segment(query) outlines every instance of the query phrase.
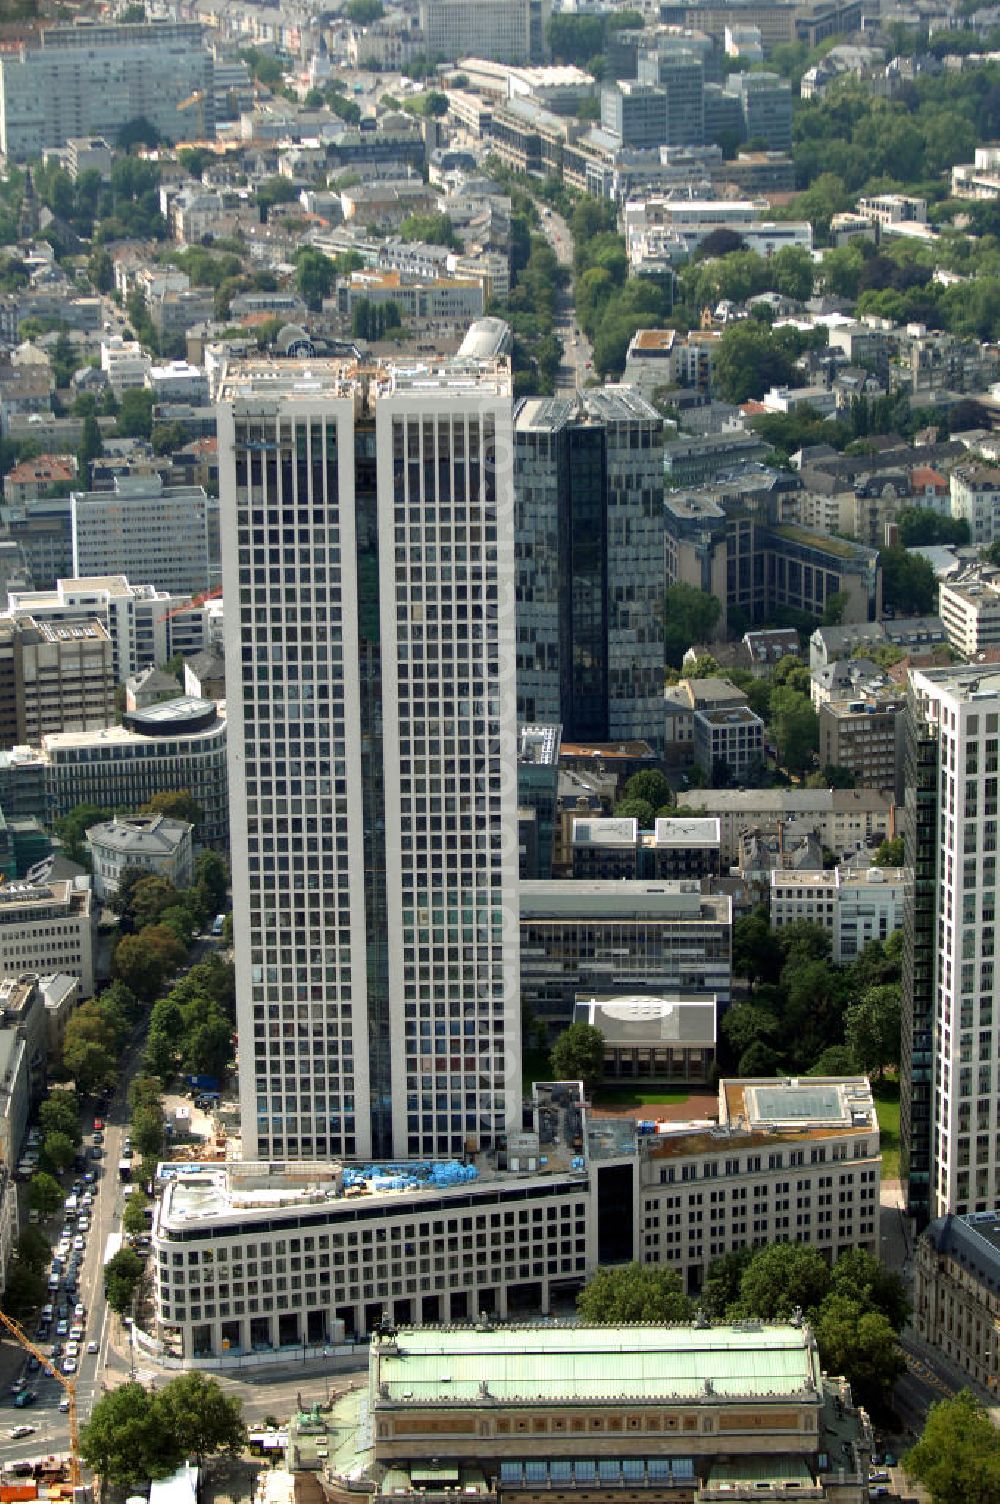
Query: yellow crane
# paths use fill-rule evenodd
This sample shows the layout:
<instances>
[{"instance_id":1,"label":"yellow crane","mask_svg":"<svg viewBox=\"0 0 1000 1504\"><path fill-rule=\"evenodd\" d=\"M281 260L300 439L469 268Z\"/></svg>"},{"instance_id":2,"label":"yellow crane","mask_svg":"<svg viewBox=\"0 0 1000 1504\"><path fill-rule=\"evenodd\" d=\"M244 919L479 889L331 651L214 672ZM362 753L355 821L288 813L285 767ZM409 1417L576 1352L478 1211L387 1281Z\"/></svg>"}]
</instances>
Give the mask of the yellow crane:
<instances>
[{"instance_id":1,"label":"yellow crane","mask_svg":"<svg viewBox=\"0 0 1000 1504\"><path fill-rule=\"evenodd\" d=\"M63 1374L52 1360L45 1356L37 1346L29 1339L20 1325L0 1310L0 1325L28 1352L37 1359L42 1368L52 1375L65 1391L68 1399L68 1419L70 1438L70 1482L75 1490L80 1484L79 1437L77 1417L75 1380Z\"/></svg>"}]
</instances>

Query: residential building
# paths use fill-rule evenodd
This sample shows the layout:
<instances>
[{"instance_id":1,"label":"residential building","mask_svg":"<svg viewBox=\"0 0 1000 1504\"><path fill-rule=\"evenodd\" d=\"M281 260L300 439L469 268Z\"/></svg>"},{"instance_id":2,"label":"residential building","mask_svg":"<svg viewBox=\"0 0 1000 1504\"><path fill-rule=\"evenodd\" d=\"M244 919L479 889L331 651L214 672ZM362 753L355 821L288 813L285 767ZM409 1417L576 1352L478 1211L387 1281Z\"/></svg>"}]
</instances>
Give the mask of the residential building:
<instances>
[{"instance_id":1,"label":"residential building","mask_svg":"<svg viewBox=\"0 0 1000 1504\"><path fill-rule=\"evenodd\" d=\"M194 828L190 822L169 819L161 814L121 816L90 826L85 835L91 855L95 897L105 902L117 893L122 874L127 869L138 869L171 882L178 889L188 888L194 880L194 869L192 837Z\"/></svg>"},{"instance_id":2,"label":"residential building","mask_svg":"<svg viewBox=\"0 0 1000 1504\"><path fill-rule=\"evenodd\" d=\"M719 818L723 868L738 860L741 833L761 823L777 822L794 832L815 832L822 845L838 853L848 853L875 846L895 832L895 803L890 795L867 789L809 789L803 788L747 790L690 788L684 791L684 807L701 814Z\"/></svg>"},{"instance_id":3,"label":"residential building","mask_svg":"<svg viewBox=\"0 0 1000 1504\"><path fill-rule=\"evenodd\" d=\"M1000 574L988 567L973 566L952 579L940 580L938 608L950 645L963 657L970 660L987 648L1000 646Z\"/></svg>"},{"instance_id":4,"label":"residential building","mask_svg":"<svg viewBox=\"0 0 1000 1504\"><path fill-rule=\"evenodd\" d=\"M85 137L72 137L67 140L65 158L67 171L75 184L82 174L95 171L99 173L103 182L110 181L114 155L111 147L102 136L89 136Z\"/></svg>"},{"instance_id":5,"label":"residential building","mask_svg":"<svg viewBox=\"0 0 1000 1504\"><path fill-rule=\"evenodd\" d=\"M550 9L549 0L421 0L419 11L424 54L454 62L463 57L486 58L496 62L514 63L543 62L547 50L546 29Z\"/></svg>"},{"instance_id":6,"label":"residential building","mask_svg":"<svg viewBox=\"0 0 1000 1504\"><path fill-rule=\"evenodd\" d=\"M663 572L663 423L656 410L629 389L612 387L583 393L577 400L527 398L515 412L514 451L517 594L517 712L523 721L561 722L565 741L588 743L640 738L658 747L663 739L662 691L664 663L662 620Z\"/></svg>"},{"instance_id":7,"label":"residential building","mask_svg":"<svg viewBox=\"0 0 1000 1504\"><path fill-rule=\"evenodd\" d=\"M858 647L868 648L888 644L897 647L906 655L927 653L949 641L944 625L939 616L898 618L883 621L858 621L836 626L820 626L811 634L809 664L811 673L839 659L850 658Z\"/></svg>"},{"instance_id":8,"label":"residential building","mask_svg":"<svg viewBox=\"0 0 1000 1504\"><path fill-rule=\"evenodd\" d=\"M955 467L950 474L950 508L952 517L968 522L971 543L979 548L987 545L1000 535L1000 470L980 464Z\"/></svg>"},{"instance_id":9,"label":"residential building","mask_svg":"<svg viewBox=\"0 0 1000 1504\"><path fill-rule=\"evenodd\" d=\"M813 671L810 676L810 699L817 712L824 706L833 703L874 699L883 693L900 693L898 684L889 673L867 657L851 657L831 661Z\"/></svg>"},{"instance_id":10,"label":"residential building","mask_svg":"<svg viewBox=\"0 0 1000 1504\"><path fill-rule=\"evenodd\" d=\"M897 691L846 700L832 700L819 706L819 763L821 768L838 767L852 773L858 786L890 793L901 803L903 798L903 755L905 739L905 698Z\"/></svg>"},{"instance_id":11,"label":"residential building","mask_svg":"<svg viewBox=\"0 0 1000 1504\"><path fill-rule=\"evenodd\" d=\"M662 1327L586 1327L562 1322L553 1327L392 1328L373 1340L365 1395L371 1395L370 1422L360 1428L357 1403L338 1402L334 1414L338 1438L356 1428L357 1441L334 1470L340 1477L362 1478L374 1504L387 1504L394 1495L410 1504L421 1495L435 1437L452 1487L463 1493L475 1488L489 1502L509 1494L528 1504L537 1504L557 1490L568 1500L625 1492L674 1499L778 1498L796 1491L818 1503L861 1504L866 1495L872 1440L868 1416L854 1404L847 1381L825 1376L811 1329L800 1325L714 1327L706 1323L672 1329L665 1349ZM609 1369L620 1375L620 1388L609 1395Z\"/></svg>"},{"instance_id":12,"label":"residential building","mask_svg":"<svg viewBox=\"0 0 1000 1504\"><path fill-rule=\"evenodd\" d=\"M812 251L812 229L808 222L783 221L778 223L766 219L768 201L651 197L629 201L624 207L624 227L630 266L633 271L655 273L692 254L704 239L718 229L731 229L743 239L747 248L767 258L786 246L795 246Z\"/></svg>"},{"instance_id":13,"label":"residential building","mask_svg":"<svg viewBox=\"0 0 1000 1504\"><path fill-rule=\"evenodd\" d=\"M883 234L893 232L899 225L925 225L927 221L927 200L894 192L859 198L857 209L859 214L875 223Z\"/></svg>"},{"instance_id":14,"label":"residential building","mask_svg":"<svg viewBox=\"0 0 1000 1504\"><path fill-rule=\"evenodd\" d=\"M770 876L770 922L774 930L804 919L825 929L831 934L833 963L838 966L849 965L872 940L884 941L903 925L905 869L872 867L867 869L839 866L832 870L772 870Z\"/></svg>"},{"instance_id":15,"label":"residential building","mask_svg":"<svg viewBox=\"0 0 1000 1504\"><path fill-rule=\"evenodd\" d=\"M80 995L87 998L94 993L94 918L91 890L85 880L78 885L70 880L38 884L25 880L0 884L0 975L20 976L28 972L69 972L80 978Z\"/></svg>"},{"instance_id":16,"label":"residential building","mask_svg":"<svg viewBox=\"0 0 1000 1504\"><path fill-rule=\"evenodd\" d=\"M240 1084L243 1148L270 1158L462 1154L472 1142L486 1149L520 1119L518 936L514 925L517 873L513 474L497 457L513 452L509 360L459 358L370 368L334 361L250 362L230 368L223 381L219 420L225 589L240 617L226 637L227 706L232 734L232 837L238 1014L245 1063ZM281 522L295 542L279 570L272 566L266 527ZM291 970L288 936L300 935ZM325 505L302 506L307 492Z\"/></svg>"},{"instance_id":17,"label":"residential building","mask_svg":"<svg viewBox=\"0 0 1000 1504\"><path fill-rule=\"evenodd\" d=\"M731 900L726 896L702 894L700 881L556 880L520 884L521 990L524 1006L552 1032L570 1024L578 995L648 993L655 996L715 996L721 1009L727 1005L731 987Z\"/></svg>"},{"instance_id":18,"label":"residential building","mask_svg":"<svg viewBox=\"0 0 1000 1504\"><path fill-rule=\"evenodd\" d=\"M214 135L213 60L204 45L204 29L195 23L159 21L146 24L95 24L90 22L47 27L34 42L6 53L0 61L0 150L7 159L29 161L83 136L101 136L113 142L123 126L141 117L151 122L159 137L172 142L189 137L190 125L182 107L192 94L201 95L200 137Z\"/></svg>"},{"instance_id":19,"label":"residential building","mask_svg":"<svg viewBox=\"0 0 1000 1504\"><path fill-rule=\"evenodd\" d=\"M115 477L114 493L73 491L72 496L73 575L80 579L104 575L120 575L151 582L157 589L181 596L202 592L220 584L218 503L200 486L164 486L159 476L120 476Z\"/></svg>"},{"instance_id":20,"label":"residential building","mask_svg":"<svg viewBox=\"0 0 1000 1504\"><path fill-rule=\"evenodd\" d=\"M119 685L146 668L164 663L176 654L186 656L200 651L210 637L210 611L207 603L192 602L187 595L174 595L149 585L131 585L124 574L75 579L57 579L53 590L11 591L8 595L8 612L29 614L39 626L49 625L53 627L98 621L111 639L113 682Z\"/></svg>"},{"instance_id":21,"label":"residential building","mask_svg":"<svg viewBox=\"0 0 1000 1504\"><path fill-rule=\"evenodd\" d=\"M182 697L123 715L123 723L94 731L61 733L44 737L41 745L46 762L47 794L52 818L58 818L83 802L106 808L139 808L159 792L182 790L190 793L203 815L197 831L200 844L227 851L229 830L225 708Z\"/></svg>"},{"instance_id":22,"label":"residential building","mask_svg":"<svg viewBox=\"0 0 1000 1504\"><path fill-rule=\"evenodd\" d=\"M53 624L19 613L12 617L0 618L0 733L6 746L37 745L45 733L82 730L106 726L115 718L115 685L111 641L101 622L91 619L67 625Z\"/></svg>"},{"instance_id":23,"label":"residential building","mask_svg":"<svg viewBox=\"0 0 1000 1504\"><path fill-rule=\"evenodd\" d=\"M64 490L67 495L77 473L76 457L71 455L40 455L35 458L23 461L13 467L5 476L3 482L4 497L8 505L15 505L41 497L53 490Z\"/></svg>"},{"instance_id":24,"label":"residential building","mask_svg":"<svg viewBox=\"0 0 1000 1504\"><path fill-rule=\"evenodd\" d=\"M716 998L668 996L603 994L576 998L573 1021L599 1029L604 1039L603 1077L608 1081L650 1081L698 1084L710 1083L714 1069L717 1028L717 1002Z\"/></svg>"},{"instance_id":25,"label":"residential building","mask_svg":"<svg viewBox=\"0 0 1000 1504\"><path fill-rule=\"evenodd\" d=\"M914 1261L913 1327L920 1338L941 1353L949 1364L964 1373L980 1391L997 1392L1000 1372L1000 1211L990 1210L959 1215L948 1214L934 1220L917 1242Z\"/></svg>"},{"instance_id":26,"label":"residential building","mask_svg":"<svg viewBox=\"0 0 1000 1504\"><path fill-rule=\"evenodd\" d=\"M125 339L118 334L101 340L101 369L106 375L114 395L120 401L124 391L146 387L149 373L152 368L152 361L138 341Z\"/></svg>"},{"instance_id":27,"label":"residential building","mask_svg":"<svg viewBox=\"0 0 1000 1504\"><path fill-rule=\"evenodd\" d=\"M710 779L722 767L727 769L732 780L740 781L752 767L764 765L764 722L747 705L725 710L695 710L693 714L693 733L694 762Z\"/></svg>"},{"instance_id":28,"label":"residential building","mask_svg":"<svg viewBox=\"0 0 1000 1504\"><path fill-rule=\"evenodd\" d=\"M903 1175L908 1176L914 1147L927 1155L926 1212L930 1218L992 1209L998 1202L998 1099L993 1079L996 1044L994 951L997 844L997 770L1000 763L1000 672L986 668L911 669L912 716L911 759L924 765L915 768L914 804L926 790L926 817L906 820L907 864L914 867L916 882L908 898L907 949L911 955L905 970L902 1089ZM929 1117L920 1111L929 1098Z\"/></svg>"}]
</instances>

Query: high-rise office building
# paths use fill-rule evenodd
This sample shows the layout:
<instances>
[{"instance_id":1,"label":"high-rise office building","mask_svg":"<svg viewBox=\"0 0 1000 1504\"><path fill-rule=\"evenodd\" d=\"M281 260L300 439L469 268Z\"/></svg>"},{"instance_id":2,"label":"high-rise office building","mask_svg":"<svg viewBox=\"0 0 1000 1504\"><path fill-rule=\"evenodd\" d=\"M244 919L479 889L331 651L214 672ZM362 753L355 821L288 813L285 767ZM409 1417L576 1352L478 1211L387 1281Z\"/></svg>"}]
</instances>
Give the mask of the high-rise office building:
<instances>
[{"instance_id":1,"label":"high-rise office building","mask_svg":"<svg viewBox=\"0 0 1000 1504\"><path fill-rule=\"evenodd\" d=\"M174 141L195 134L202 137L214 135L213 59L204 46L204 29L197 23L166 21L123 25L85 23L48 27L35 42L0 58L0 149L7 158L29 160L82 136L103 136L114 142L121 127L141 117L151 122L161 137Z\"/></svg>"},{"instance_id":2,"label":"high-rise office building","mask_svg":"<svg viewBox=\"0 0 1000 1504\"><path fill-rule=\"evenodd\" d=\"M226 634L243 1157L441 1156L489 1146L520 1119L512 433L509 362L455 359L416 369L327 362L246 363L224 374L219 419L225 592L234 609Z\"/></svg>"},{"instance_id":3,"label":"high-rise office building","mask_svg":"<svg viewBox=\"0 0 1000 1504\"><path fill-rule=\"evenodd\" d=\"M219 502L207 496L203 486L163 486L161 476L116 476L114 493L78 490L71 493L73 576L79 580L116 574L151 583L158 589L182 595L202 592L219 584Z\"/></svg>"},{"instance_id":4,"label":"high-rise office building","mask_svg":"<svg viewBox=\"0 0 1000 1504\"><path fill-rule=\"evenodd\" d=\"M672 47L664 50L649 49L640 52L637 65L638 78L642 82L657 86L665 92L665 143L672 145L700 145L706 141L704 96L705 92L704 68L702 60L696 53Z\"/></svg>"},{"instance_id":5,"label":"high-rise office building","mask_svg":"<svg viewBox=\"0 0 1000 1504\"><path fill-rule=\"evenodd\" d=\"M907 786L906 858L913 866L905 933L904 1010L902 1095L903 1169L915 1215L935 1217L991 1209L1000 1201L1000 1154L998 1150L998 993L995 954L997 879L998 783L1000 776L1000 672L962 667L911 672L912 721Z\"/></svg>"},{"instance_id":6,"label":"high-rise office building","mask_svg":"<svg viewBox=\"0 0 1000 1504\"><path fill-rule=\"evenodd\" d=\"M661 746L664 734L663 555L664 538L662 417L630 387L587 391L575 399L526 399L515 417L517 577L517 686L519 718L526 722L562 722L564 743L640 738Z\"/></svg>"}]
</instances>

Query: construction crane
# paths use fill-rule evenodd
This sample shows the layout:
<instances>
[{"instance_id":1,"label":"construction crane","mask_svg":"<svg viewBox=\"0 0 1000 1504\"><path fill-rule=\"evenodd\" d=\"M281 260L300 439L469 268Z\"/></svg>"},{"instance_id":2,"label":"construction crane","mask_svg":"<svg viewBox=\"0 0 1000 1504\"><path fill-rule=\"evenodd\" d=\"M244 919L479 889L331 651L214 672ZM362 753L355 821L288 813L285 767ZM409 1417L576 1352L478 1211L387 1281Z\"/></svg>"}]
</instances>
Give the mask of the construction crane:
<instances>
[{"instance_id":1,"label":"construction crane","mask_svg":"<svg viewBox=\"0 0 1000 1504\"><path fill-rule=\"evenodd\" d=\"M221 596L224 588L219 584L192 596L180 604L166 611L156 618L158 622L170 620Z\"/></svg>"},{"instance_id":2,"label":"construction crane","mask_svg":"<svg viewBox=\"0 0 1000 1504\"><path fill-rule=\"evenodd\" d=\"M68 1403L68 1419L70 1438L70 1482L75 1491L80 1485L79 1434L78 1430L75 1380L63 1374L52 1360L45 1356L37 1346L29 1339L20 1325L0 1310L0 1325L29 1353L36 1358L42 1368L53 1376L66 1392Z\"/></svg>"},{"instance_id":3,"label":"construction crane","mask_svg":"<svg viewBox=\"0 0 1000 1504\"><path fill-rule=\"evenodd\" d=\"M197 119L198 123L197 128L199 138L204 138L206 131L206 119L205 98L204 91L196 90L176 106L178 114L196 106L198 106Z\"/></svg>"}]
</instances>

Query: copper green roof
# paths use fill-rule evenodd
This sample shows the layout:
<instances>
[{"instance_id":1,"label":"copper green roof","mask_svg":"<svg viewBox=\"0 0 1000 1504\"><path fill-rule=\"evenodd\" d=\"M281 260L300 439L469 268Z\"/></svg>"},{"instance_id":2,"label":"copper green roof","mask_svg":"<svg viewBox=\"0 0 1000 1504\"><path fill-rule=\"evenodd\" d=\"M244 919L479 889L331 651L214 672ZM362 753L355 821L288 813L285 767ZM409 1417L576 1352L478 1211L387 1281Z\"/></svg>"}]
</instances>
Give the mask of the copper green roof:
<instances>
[{"instance_id":1,"label":"copper green roof","mask_svg":"<svg viewBox=\"0 0 1000 1504\"><path fill-rule=\"evenodd\" d=\"M377 1403L519 1402L610 1401L634 1396L648 1402L683 1399L820 1397L820 1366L813 1339L807 1330L790 1325L733 1327L655 1326L589 1327L566 1324L481 1329L469 1327L404 1329L373 1343Z\"/></svg>"}]
</instances>

